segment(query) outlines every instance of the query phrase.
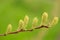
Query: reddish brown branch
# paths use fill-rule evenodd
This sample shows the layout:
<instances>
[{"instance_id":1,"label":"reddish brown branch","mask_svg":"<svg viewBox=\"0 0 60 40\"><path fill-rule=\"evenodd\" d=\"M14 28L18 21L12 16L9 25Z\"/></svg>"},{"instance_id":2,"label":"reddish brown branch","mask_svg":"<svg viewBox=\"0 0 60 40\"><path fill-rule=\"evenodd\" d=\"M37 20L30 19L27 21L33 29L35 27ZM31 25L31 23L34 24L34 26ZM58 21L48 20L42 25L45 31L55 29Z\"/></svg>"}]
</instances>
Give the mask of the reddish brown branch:
<instances>
[{"instance_id":1,"label":"reddish brown branch","mask_svg":"<svg viewBox=\"0 0 60 40\"><path fill-rule=\"evenodd\" d=\"M6 34L0 34L0 36L5 36L9 34L16 34L20 32L32 31L33 31L33 29L29 29L25 30L21 29L21 30L13 32L7 33L8 34L4 33ZM47 28L49 27L47 26L42 25L42 26L37 27L34 29L39 29L44 27Z\"/></svg>"}]
</instances>

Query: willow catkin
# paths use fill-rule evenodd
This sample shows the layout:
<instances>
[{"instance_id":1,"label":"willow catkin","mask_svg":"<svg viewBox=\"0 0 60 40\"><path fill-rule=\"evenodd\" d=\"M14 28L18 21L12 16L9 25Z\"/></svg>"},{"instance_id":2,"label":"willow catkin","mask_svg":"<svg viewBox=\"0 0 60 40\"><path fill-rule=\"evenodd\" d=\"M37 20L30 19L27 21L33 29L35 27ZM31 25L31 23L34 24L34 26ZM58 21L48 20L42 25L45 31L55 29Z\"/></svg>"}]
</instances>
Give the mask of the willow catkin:
<instances>
[{"instance_id":1,"label":"willow catkin","mask_svg":"<svg viewBox=\"0 0 60 40\"><path fill-rule=\"evenodd\" d=\"M9 24L6 31L6 34L11 32L12 30L12 26L13 25Z\"/></svg>"},{"instance_id":2,"label":"willow catkin","mask_svg":"<svg viewBox=\"0 0 60 40\"><path fill-rule=\"evenodd\" d=\"M27 26L29 21L29 17L26 15L24 18L24 22L25 30Z\"/></svg>"},{"instance_id":3,"label":"willow catkin","mask_svg":"<svg viewBox=\"0 0 60 40\"><path fill-rule=\"evenodd\" d=\"M48 19L48 15L45 11L42 15L41 25L46 25L46 23Z\"/></svg>"},{"instance_id":4,"label":"willow catkin","mask_svg":"<svg viewBox=\"0 0 60 40\"><path fill-rule=\"evenodd\" d=\"M32 25L32 29L36 28L38 21L37 17L36 16L33 20Z\"/></svg>"},{"instance_id":5,"label":"willow catkin","mask_svg":"<svg viewBox=\"0 0 60 40\"><path fill-rule=\"evenodd\" d=\"M19 20L19 25L17 31L23 29L24 29L24 21L23 20Z\"/></svg>"},{"instance_id":6,"label":"willow catkin","mask_svg":"<svg viewBox=\"0 0 60 40\"><path fill-rule=\"evenodd\" d=\"M54 17L52 21L49 23L49 27L50 27L57 24L58 22L58 17Z\"/></svg>"}]
</instances>

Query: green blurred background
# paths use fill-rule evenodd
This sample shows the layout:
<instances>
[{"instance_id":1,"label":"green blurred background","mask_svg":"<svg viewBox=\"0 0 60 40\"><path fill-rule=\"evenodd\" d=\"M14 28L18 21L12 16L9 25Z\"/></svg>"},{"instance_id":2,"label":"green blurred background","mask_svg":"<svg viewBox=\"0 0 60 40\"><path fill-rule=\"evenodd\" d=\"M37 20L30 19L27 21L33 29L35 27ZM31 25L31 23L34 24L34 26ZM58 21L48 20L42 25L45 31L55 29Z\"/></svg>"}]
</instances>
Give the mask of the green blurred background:
<instances>
[{"instance_id":1,"label":"green blurred background","mask_svg":"<svg viewBox=\"0 0 60 40\"><path fill-rule=\"evenodd\" d=\"M59 13L60 13L59 9L60 11L60 3L59 5L60 1L60 0L0 0L0 34L2 34L6 32L6 29L8 24L12 24L13 28L12 26L12 31L16 31L17 29L19 20L24 18L25 15L28 15L30 19L29 23L27 27L27 28L31 28L33 18L36 17L40 20L39 21L38 26L40 24L41 20L41 14L42 16L43 12L47 12L49 16L49 20L53 19L54 16L58 16L60 19L59 15L60 15ZM0 40L41 40L41 38L39 38L41 34L39 36L39 34L41 30L41 29L37 30L36 30L32 32L23 32L16 34L9 35L5 36L0 36ZM49 29L45 34L45 36L43 33L44 36L42 40L59 40L60 34L60 26L59 28L60 24L59 26L60 22L59 24L60 21L60 20L59 20L58 24L52 27L53 28L49 28Z\"/></svg>"}]
</instances>

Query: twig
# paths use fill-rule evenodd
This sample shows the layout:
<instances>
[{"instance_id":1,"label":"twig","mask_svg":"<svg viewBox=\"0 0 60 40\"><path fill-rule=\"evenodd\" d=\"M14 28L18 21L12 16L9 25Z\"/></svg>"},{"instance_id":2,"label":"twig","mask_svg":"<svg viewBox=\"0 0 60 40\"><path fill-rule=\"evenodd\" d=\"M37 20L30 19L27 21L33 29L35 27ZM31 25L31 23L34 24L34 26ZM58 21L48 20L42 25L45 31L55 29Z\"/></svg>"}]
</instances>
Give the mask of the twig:
<instances>
[{"instance_id":1,"label":"twig","mask_svg":"<svg viewBox=\"0 0 60 40\"><path fill-rule=\"evenodd\" d=\"M47 24L47 26L44 25L46 24L48 17L48 15L45 11L42 16L41 26L37 26L36 28L36 24L38 23L38 19L35 17L33 20L32 24L32 28L30 29L25 30L27 29L25 29L27 24L28 24L29 18L28 16L25 16L24 20L20 20L18 26L19 24L18 29L19 30L12 32L11 33L12 25L10 24L8 25L6 33L2 34L0 34L0 36L5 36L11 34L16 34L20 32L33 31L34 29L38 29L43 28L43 27L48 28L52 26L57 24L58 22L58 17L54 17L52 21Z\"/></svg>"},{"instance_id":2,"label":"twig","mask_svg":"<svg viewBox=\"0 0 60 40\"><path fill-rule=\"evenodd\" d=\"M21 30L13 32L7 33L8 34L4 33L6 34L0 34L0 36L7 36L9 34L16 34L20 32L32 31L33 31L33 29L29 29L25 30L21 29ZM49 27L47 26L42 25L42 26L37 27L34 29L39 29L44 27L47 28Z\"/></svg>"}]
</instances>

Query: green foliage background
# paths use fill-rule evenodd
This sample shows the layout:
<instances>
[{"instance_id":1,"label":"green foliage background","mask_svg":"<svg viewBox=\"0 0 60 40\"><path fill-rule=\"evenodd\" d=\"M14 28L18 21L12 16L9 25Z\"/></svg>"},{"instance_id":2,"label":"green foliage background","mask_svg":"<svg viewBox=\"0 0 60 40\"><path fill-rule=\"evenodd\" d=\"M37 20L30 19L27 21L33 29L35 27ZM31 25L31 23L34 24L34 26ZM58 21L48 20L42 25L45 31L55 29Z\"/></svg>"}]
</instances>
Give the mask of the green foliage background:
<instances>
[{"instance_id":1,"label":"green foliage background","mask_svg":"<svg viewBox=\"0 0 60 40\"><path fill-rule=\"evenodd\" d=\"M30 17L30 20L27 28L31 28L31 25L32 25L32 21L34 17L37 17L39 19L39 24L41 20L41 16L43 12L47 12L49 16L49 19L53 18L52 14L51 14L51 10L54 8L53 6L54 5L54 0L0 0L0 34L5 33L6 32L7 25L11 23L13 27L12 27L12 31L16 31L17 27L18 27L18 23L20 19L23 19L25 15L28 15ZM32 32L22 32L17 34L7 35L7 36L0 36L0 40L32 40L33 39L34 40L35 39L34 37L36 37L38 34L40 30L36 30ZM60 33L59 30L60 30L60 27L59 27L60 25L59 25L60 23L59 23L55 26L49 29L48 33L44 36L43 40L57 40L58 37L60 34L59 33ZM60 22L60 21L59 21Z\"/></svg>"}]
</instances>

